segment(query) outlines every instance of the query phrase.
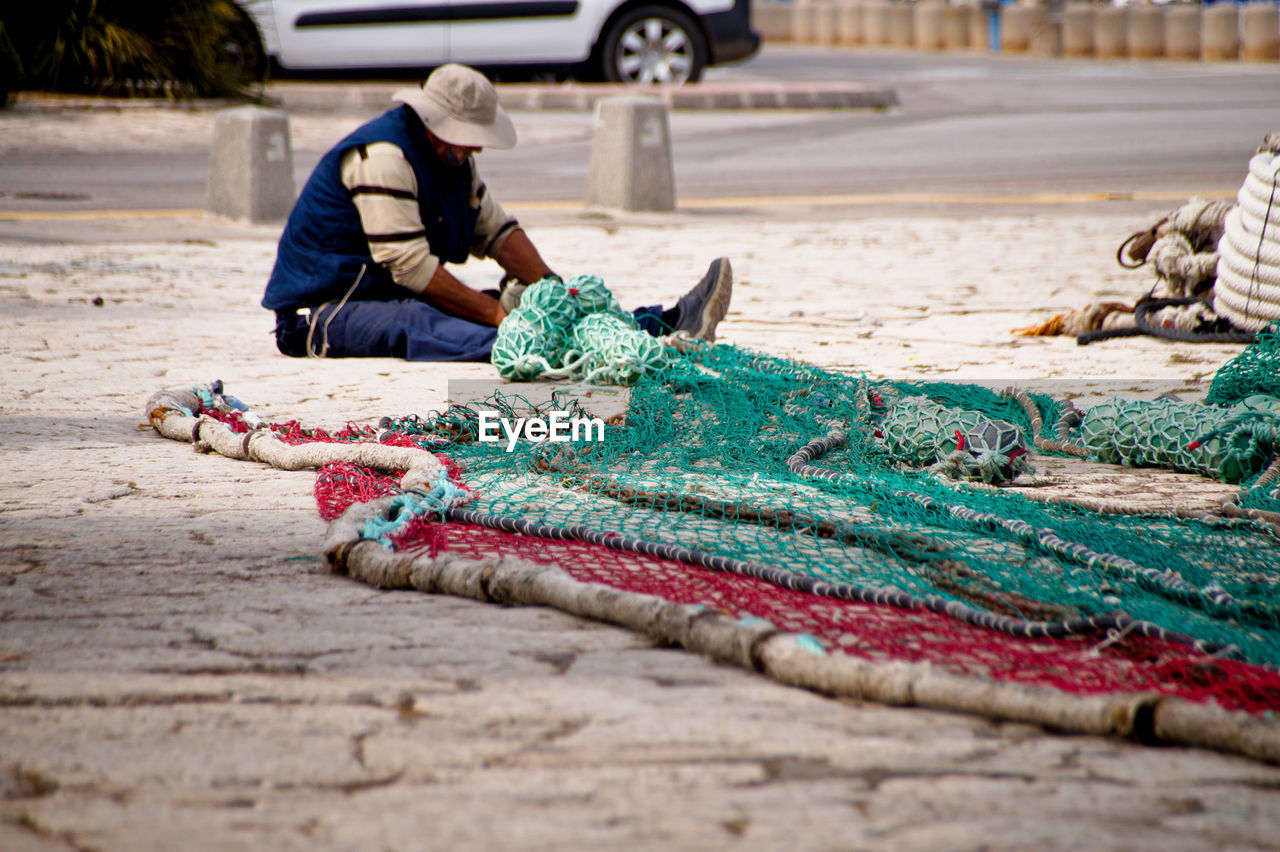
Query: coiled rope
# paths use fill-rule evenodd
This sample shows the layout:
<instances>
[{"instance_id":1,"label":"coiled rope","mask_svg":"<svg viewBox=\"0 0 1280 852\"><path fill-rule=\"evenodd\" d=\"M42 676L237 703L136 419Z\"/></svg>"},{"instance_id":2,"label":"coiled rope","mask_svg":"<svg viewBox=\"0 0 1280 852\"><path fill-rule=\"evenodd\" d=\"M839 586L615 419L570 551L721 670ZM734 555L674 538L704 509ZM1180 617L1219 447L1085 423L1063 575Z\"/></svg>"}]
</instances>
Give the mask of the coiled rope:
<instances>
[{"instance_id":1,"label":"coiled rope","mask_svg":"<svg viewBox=\"0 0 1280 852\"><path fill-rule=\"evenodd\" d=\"M1280 154L1278 141L1271 149L1262 151L1251 158L1249 172L1237 196L1239 204L1227 217L1223 236L1218 246L1219 260L1213 303L1214 311L1229 320L1238 328L1252 332L1261 331L1280 316Z\"/></svg>"},{"instance_id":2,"label":"coiled rope","mask_svg":"<svg viewBox=\"0 0 1280 852\"><path fill-rule=\"evenodd\" d=\"M1252 159L1235 202L1192 199L1158 221L1152 228L1132 234L1118 248L1116 258L1121 267L1134 270L1150 262L1157 280L1147 295L1131 308L1120 303L1097 303L1060 314L1045 322L1014 330L1015 335L1075 334L1079 345L1112 338L1148 335L1185 342L1246 343L1280 316L1280 132L1269 134Z\"/></svg>"}]
</instances>

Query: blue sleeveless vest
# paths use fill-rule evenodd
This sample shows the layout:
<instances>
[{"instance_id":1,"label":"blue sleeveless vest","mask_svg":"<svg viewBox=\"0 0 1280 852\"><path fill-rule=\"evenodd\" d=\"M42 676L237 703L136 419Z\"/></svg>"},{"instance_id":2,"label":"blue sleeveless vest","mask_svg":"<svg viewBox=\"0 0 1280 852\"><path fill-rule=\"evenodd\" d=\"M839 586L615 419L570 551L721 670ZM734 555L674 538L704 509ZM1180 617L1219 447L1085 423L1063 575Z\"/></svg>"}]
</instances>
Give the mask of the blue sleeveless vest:
<instances>
[{"instance_id":1,"label":"blue sleeveless vest","mask_svg":"<svg viewBox=\"0 0 1280 852\"><path fill-rule=\"evenodd\" d=\"M458 168L442 163L431 147L421 120L408 105L395 108L351 133L324 156L313 171L290 214L279 243L276 260L262 300L263 307L279 311L317 305L343 297L365 265L366 273L351 299L381 299L410 298L410 291L395 285L389 270L373 261L355 204L341 180L341 157L353 147L387 141L401 148L417 179L419 209L431 252L446 262L460 263L466 261L480 211L470 203L473 176L470 161Z\"/></svg>"}]
</instances>

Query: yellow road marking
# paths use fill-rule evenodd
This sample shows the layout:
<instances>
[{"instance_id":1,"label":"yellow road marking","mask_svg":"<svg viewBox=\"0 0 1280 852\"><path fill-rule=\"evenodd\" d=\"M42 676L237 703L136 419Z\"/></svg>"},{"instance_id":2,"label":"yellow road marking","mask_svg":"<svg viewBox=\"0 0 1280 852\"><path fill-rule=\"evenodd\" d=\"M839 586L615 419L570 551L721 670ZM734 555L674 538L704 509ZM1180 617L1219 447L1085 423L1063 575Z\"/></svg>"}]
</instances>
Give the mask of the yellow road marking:
<instances>
[{"instance_id":1,"label":"yellow road marking","mask_svg":"<svg viewBox=\"0 0 1280 852\"><path fill-rule=\"evenodd\" d=\"M980 204L999 205L1034 204L1050 205L1126 201L1179 202L1195 197L1210 199L1229 199L1235 197L1235 191L1209 190L1200 192L1168 191L1005 194L941 193L877 193L818 195L761 196L683 199L677 202L679 210L718 209L745 207L854 206L908 204ZM195 209L169 210L0 211L0 221L143 219L175 219L202 218L205 212ZM504 207L513 211L545 212L584 210L584 204L576 201L528 201L504 203Z\"/></svg>"},{"instance_id":2,"label":"yellow road marking","mask_svg":"<svg viewBox=\"0 0 1280 852\"><path fill-rule=\"evenodd\" d=\"M800 206L846 206L906 204L1065 204L1113 201L1184 201L1193 196L1210 199L1235 198L1235 191L1212 190L1203 192L1162 191L1158 192L1120 192L1007 194L941 193L874 193L835 195L763 196L710 199L692 199L678 202L680 207L705 209L737 207Z\"/></svg>"}]
</instances>

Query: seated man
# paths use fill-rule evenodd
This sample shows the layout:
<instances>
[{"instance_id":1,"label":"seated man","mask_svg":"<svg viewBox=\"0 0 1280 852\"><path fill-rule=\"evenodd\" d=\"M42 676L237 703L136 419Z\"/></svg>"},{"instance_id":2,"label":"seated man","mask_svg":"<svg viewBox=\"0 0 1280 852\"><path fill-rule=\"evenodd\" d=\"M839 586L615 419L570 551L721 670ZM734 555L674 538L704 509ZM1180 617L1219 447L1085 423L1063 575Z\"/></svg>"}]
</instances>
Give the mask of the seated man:
<instances>
[{"instance_id":1,"label":"seated man","mask_svg":"<svg viewBox=\"0 0 1280 852\"><path fill-rule=\"evenodd\" d=\"M484 76L470 68L450 63L435 70L420 89L401 90L393 97L402 104L354 131L320 159L288 218L262 304L277 313L276 335L279 351L294 357L397 357L418 361L487 361L498 325L516 304L522 287L554 274L515 219L505 213L478 175L473 158L483 147L510 148L517 142L513 123L498 104L496 90ZM714 260L705 277L671 309L644 307L633 312L641 328L656 336L674 332L710 341L729 304L733 279L727 258ZM444 264L464 262L469 255L496 259L512 285L500 293L475 291L458 280Z\"/></svg>"}]
</instances>

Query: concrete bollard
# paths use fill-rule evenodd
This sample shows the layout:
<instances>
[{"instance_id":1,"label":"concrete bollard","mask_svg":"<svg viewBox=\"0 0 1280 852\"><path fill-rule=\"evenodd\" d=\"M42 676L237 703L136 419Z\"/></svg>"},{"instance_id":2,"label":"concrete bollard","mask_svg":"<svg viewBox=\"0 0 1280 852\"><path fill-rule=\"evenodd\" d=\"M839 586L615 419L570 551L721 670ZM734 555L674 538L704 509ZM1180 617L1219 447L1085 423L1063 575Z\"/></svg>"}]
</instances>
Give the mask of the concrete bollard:
<instances>
[{"instance_id":1,"label":"concrete bollard","mask_svg":"<svg viewBox=\"0 0 1280 852\"><path fill-rule=\"evenodd\" d=\"M1015 4L1002 7L1000 41L1002 52L1021 53L1029 50L1032 30L1037 17L1043 21L1044 9L1040 6Z\"/></svg>"},{"instance_id":2,"label":"concrete bollard","mask_svg":"<svg viewBox=\"0 0 1280 852\"><path fill-rule=\"evenodd\" d=\"M1032 16L1028 47L1028 51L1031 55L1046 57L1056 57L1062 54L1062 25L1060 20L1050 20L1044 6L1037 6L1038 13Z\"/></svg>"},{"instance_id":3,"label":"concrete bollard","mask_svg":"<svg viewBox=\"0 0 1280 852\"><path fill-rule=\"evenodd\" d=\"M1126 52L1128 57L1138 59L1160 58L1164 56L1165 49L1164 42L1164 9L1158 6L1148 5L1137 5L1129 7L1126 25Z\"/></svg>"},{"instance_id":4,"label":"concrete bollard","mask_svg":"<svg viewBox=\"0 0 1280 852\"><path fill-rule=\"evenodd\" d=\"M791 40L800 45L811 45L817 38L818 28L814 26L818 11L817 0L796 0L791 5Z\"/></svg>"},{"instance_id":5,"label":"concrete bollard","mask_svg":"<svg viewBox=\"0 0 1280 852\"><path fill-rule=\"evenodd\" d=\"M837 44L838 39L838 24L839 10L834 0L822 0L815 5L813 13L814 40L816 44L827 45Z\"/></svg>"},{"instance_id":6,"label":"concrete bollard","mask_svg":"<svg viewBox=\"0 0 1280 852\"><path fill-rule=\"evenodd\" d=\"M1165 57L1169 59L1196 60L1201 57L1201 8L1197 5L1179 4L1166 9L1164 20L1165 29L1164 33Z\"/></svg>"},{"instance_id":7,"label":"concrete bollard","mask_svg":"<svg viewBox=\"0 0 1280 852\"><path fill-rule=\"evenodd\" d=\"M914 29L915 16L912 5L904 3L892 3L889 9L889 44L894 47L905 48L913 47L915 42Z\"/></svg>"},{"instance_id":8,"label":"concrete bollard","mask_svg":"<svg viewBox=\"0 0 1280 852\"><path fill-rule=\"evenodd\" d=\"M1100 58L1124 58L1127 53L1127 9L1120 7L1104 7L1095 8L1094 19L1094 56Z\"/></svg>"},{"instance_id":9,"label":"concrete bollard","mask_svg":"<svg viewBox=\"0 0 1280 852\"><path fill-rule=\"evenodd\" d=\"M1280 58L1280 7L1272 4L1252 4L1243 7L1240 14L1241 20L1241 33L1240 58L1245 61L1275 61Z\"/></svg>"},{"instance_id":10,"label":"concrete bollard","mask_svg":"<svg viewBox=\"0 0 1280 852\"><path fill-rule=\"evenodd\" d=\"M932 0L916 3L914 10L914 43L916 48L923 50L942 50L945 46L943 26L946 4Z\"/></svg>"},{"instance_id":11,"label":"concrete bollard","mask_svg":"<svg viewBox=\"0 0 1280 852\"><path fill-rule=\"evenodd\" d=\"M965 6L946 4L944 8L942 28L943 32L943 44L946 49L964 49L971 46L970 37L970 9Z\"/></svg>"},{"instance_id":12,"label":"concrete bollard","mask_svg":"<svg viewBox=\"0 0 1280 852\"><path fill-rule=\"evenodd\" d=\"M1073 2L1067 4L1062 10L1062 55L1070 57L1083 57L1092 56L1094 52L1094 7L1087 3Z\"/></svg>"},{"instance_id":13,"label":"concrete bollard","mask_svg":"<svg viewBox=\"0 0 1280 852\"><path fill-rule=\"evenodd\" d=\"M787 42L792 40L791 23L791 5L778 2L763 2L756 0L752 7L752 22L755 29L765 43Z\"/></svg>"},{"instance_id":14,"label":"concrete bollard","mask_svg":"<svg viewBox=\"0 0 1280 852\"><path fill-rule=\"evenodd\" d=\"M1207 7L1202 14L1202 60L1209 61L1233 60L1238 57L1239 47L1239 16L1236 3L1220 3Z\"/></svg>"},{"instance_id":15,"label":"concrete bollard","mask_svg":"<svg viewBox=\"0 0 1280 852\"><path fill-rule=\"evenodd\" d=\"M858 45L864 43L863 27L865 14L862 0L839 0L838 5L837 40L840 45Z\"/></svg>"},{"instance_id":16,"label":"concrete bollard","mask_svg":"<svg viewBox=\"0 0 1280 852\"><path fill-rule=\"evenodd\" d=\"M601 206L633 211L670 211L676 208L675 185L667 109L659 99L635 95L623 95L600 99L595 105L593 136L589 154L586 202L588 206Z\"/></svg>"},{"instance_id":17,"label":"concrete bollard","mask_svg":"<svg viewBox=\"0 0 1280 852\"><path fill-rule=\"evenodd\" d=\"M966 7L969 13L969 44L976 49L985 51L993 49L990 22L988 13L981 3L974 3Z\"/></svg>"},{"instance_id":18,"label":"concrete bollard","mask_svg":"<svg viewBox=\"0 0 1280 852\"><path fill-rule=\"evenodd\" d=\"M281 111L252 106L244 106L220 110L215 118L205 211L210 214L257 223L280 221L289 215L295 199L292 150L288 115Z\"/></svg>"},{"instance_id":19,"label":"concrete bollard","mask_svg":"<svg viewBox=\"0 0 1280 852\"><path fill-rule=\"evenodd\" d=\"M889 21L891 5L887 0L870 0L864 4L863 32L865 44L872 46L882 46L890 43L890 30Z\"/></svg>"}]
</instances>

